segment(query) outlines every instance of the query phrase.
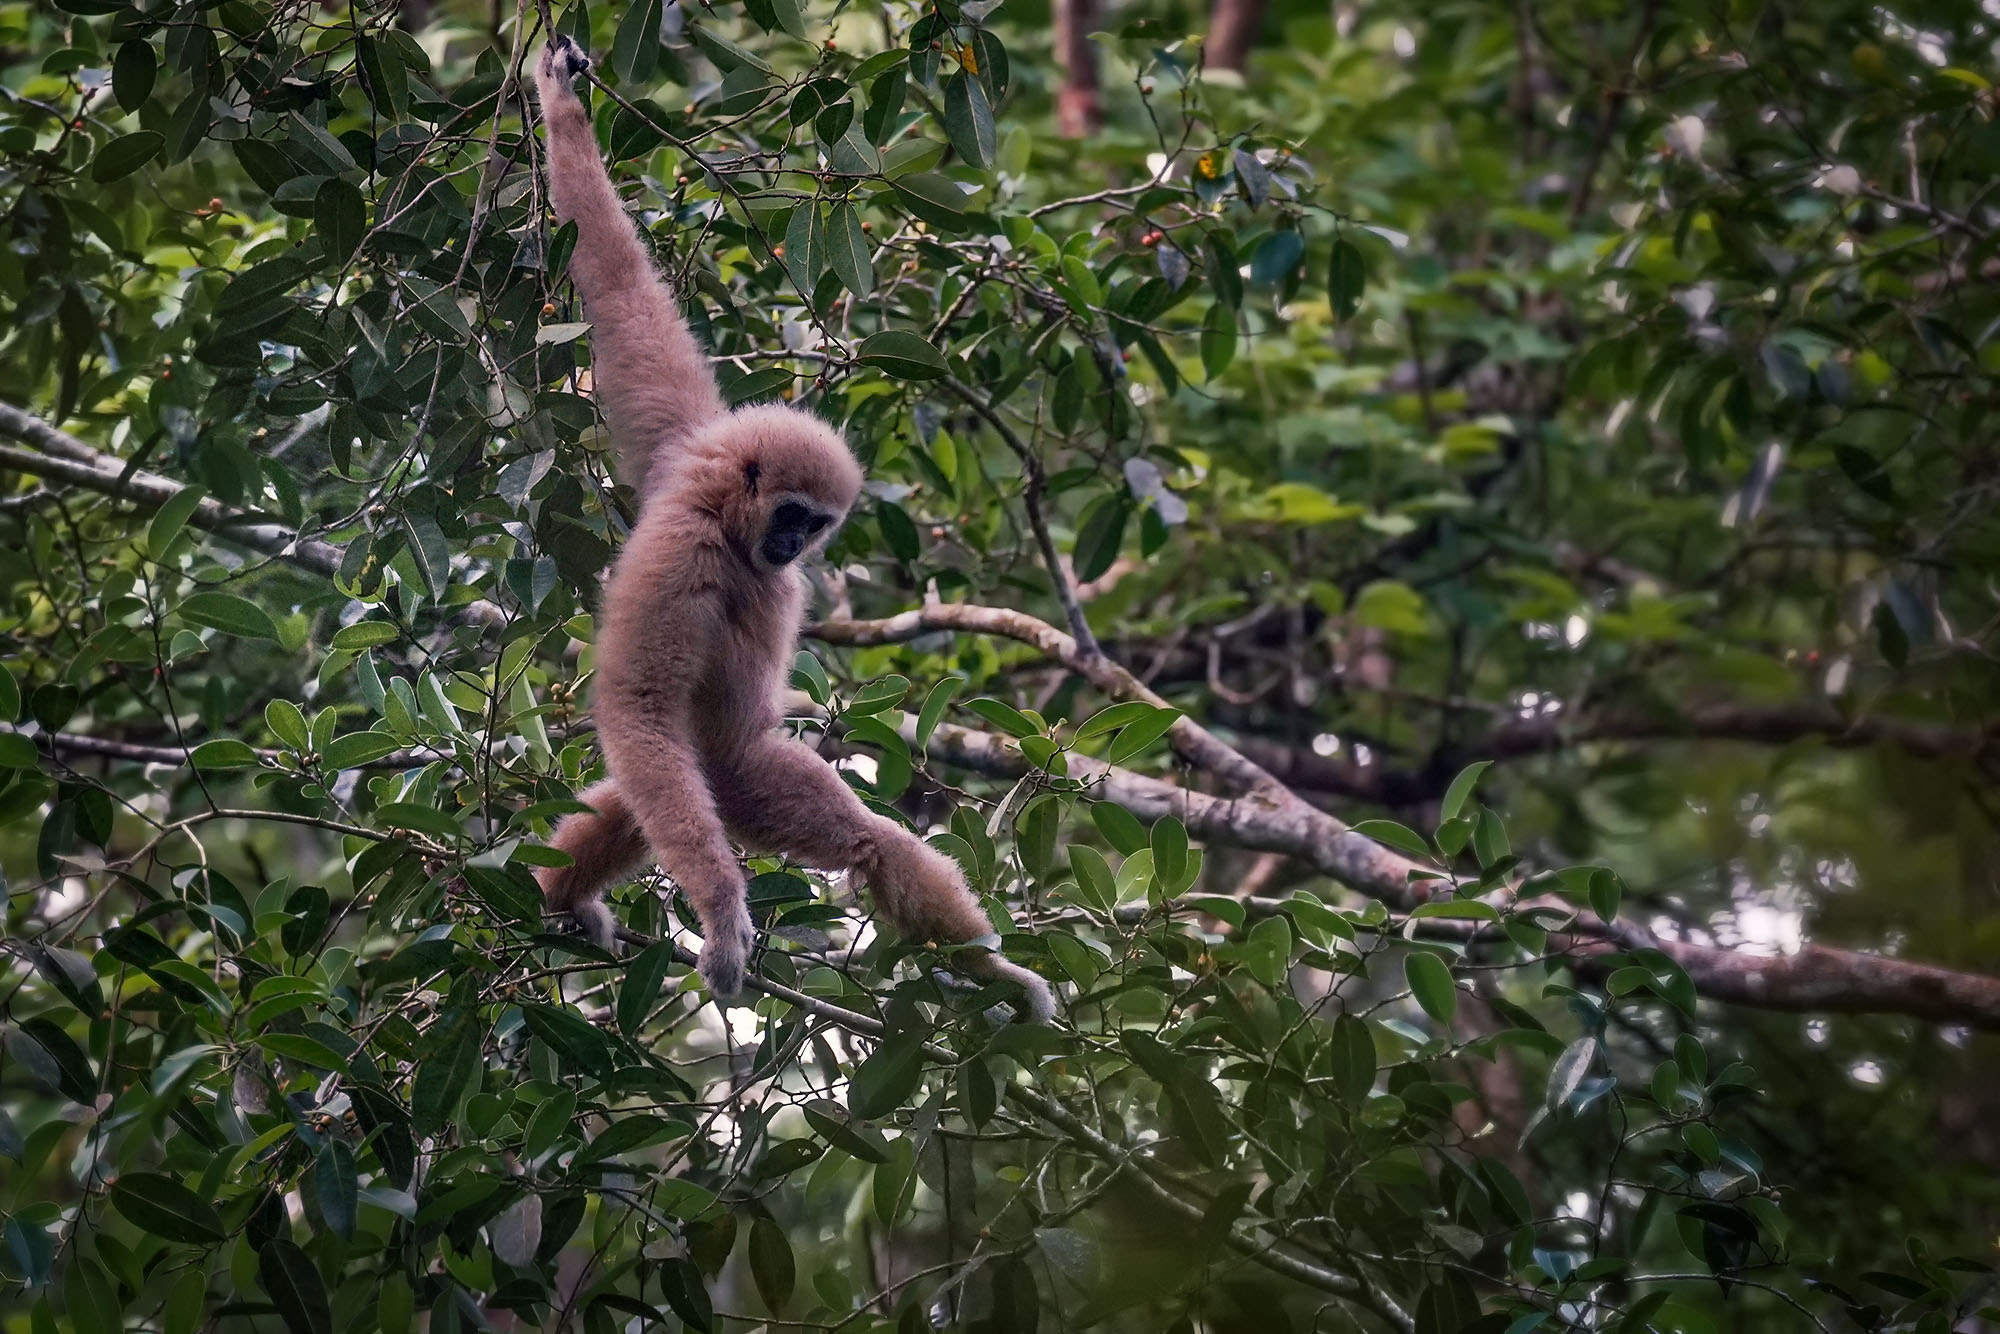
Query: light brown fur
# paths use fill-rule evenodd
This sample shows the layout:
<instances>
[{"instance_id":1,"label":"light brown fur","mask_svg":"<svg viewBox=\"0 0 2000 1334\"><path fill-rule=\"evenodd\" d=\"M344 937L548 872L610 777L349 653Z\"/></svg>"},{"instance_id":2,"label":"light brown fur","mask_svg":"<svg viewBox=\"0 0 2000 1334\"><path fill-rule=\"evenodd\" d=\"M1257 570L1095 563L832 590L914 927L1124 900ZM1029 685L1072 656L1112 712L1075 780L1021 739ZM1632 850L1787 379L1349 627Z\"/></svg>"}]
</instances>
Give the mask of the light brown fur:
<instances>
[{"instance_id":1,"label":"light brown fur","mask_svg":"<svg viewBox=\"0 0 2000 1334\"><path fill-rule=\"evenodd\" d=\"M754 941L742 869L728 838L823 869L851 869L867 882L878 907L907 940L948 947L992 933L956 862L866 806L817 752L781 732L778 705L807 603L801 561L821 548L859 495L863 475L839 434L809 413L778 405L726 411L705 359L609 181L587 114L569 82L588 63L574 44L559 36L542 54L537 81L547 136L552 194L559 217L577 221L578 240L569 268L590 319L593 380L619 451L621 475L641 499L638 522L606 580L599 628L594 713L610 777L582 794L594 812L562 819L551 840L573 863L539 875L546 901L608 948L616 929L603 890L653 855L687 896L702 926L699 970L719 1000L737 995ZM968 951L967 972L1022 985L1033 1018L1050 1020L1054 995L1041 977L976 946ZM788 533L803 549L776 561L768 544ZM780 513L814 515L810 534Z\"/></svg>"}]
</instances>

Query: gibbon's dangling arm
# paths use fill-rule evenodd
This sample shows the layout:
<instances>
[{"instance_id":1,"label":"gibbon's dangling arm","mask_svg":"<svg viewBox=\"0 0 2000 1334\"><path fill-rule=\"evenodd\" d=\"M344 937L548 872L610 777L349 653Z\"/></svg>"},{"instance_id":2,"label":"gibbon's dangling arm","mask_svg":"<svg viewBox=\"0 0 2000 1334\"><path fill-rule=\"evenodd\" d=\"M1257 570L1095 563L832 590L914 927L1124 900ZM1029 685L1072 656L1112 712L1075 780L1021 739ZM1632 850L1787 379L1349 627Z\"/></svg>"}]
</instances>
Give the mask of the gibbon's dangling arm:
<instances>
[{"instance_id":1,"label":"gibbon's dangling arm","mask_svg":"<svg viewBox=\"0 0 2000 1334\"><path fill-rule=\"evenodd\" d=\"M643 502L656 457L725 411L703 351L679 311L674 294L654 266L649 248L623 207L604 166L589 115L570 84L575 75L589 68L588 56L568 37L552 36L538 66L536 82L545 127L550 185L557 217L577 224L578 233L567 271L583 297L585 315L591 322L592 381L618 451L621 478Z\"/></svg>"}]
</instances>

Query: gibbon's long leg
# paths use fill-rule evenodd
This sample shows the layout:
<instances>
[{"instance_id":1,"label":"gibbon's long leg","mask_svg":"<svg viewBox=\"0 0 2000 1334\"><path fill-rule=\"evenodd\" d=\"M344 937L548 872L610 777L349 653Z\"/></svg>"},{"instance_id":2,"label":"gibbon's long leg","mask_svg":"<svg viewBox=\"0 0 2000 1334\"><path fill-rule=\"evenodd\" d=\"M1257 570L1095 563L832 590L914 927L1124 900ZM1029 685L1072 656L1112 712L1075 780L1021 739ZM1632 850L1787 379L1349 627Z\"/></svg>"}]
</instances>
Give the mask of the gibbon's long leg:
<instances>
[{"instance_id":1,"label":"gibbon's long leg","mask_svg":"<svg viewBox=\"0 0 2000 1334\"><path fill-rule=\"evenodd\" d=\"M585 790L578 799L594 808L591 813L574 813L559 820L550 845L572 857L568 867L542 869L537 876L548 908L568 912L593 941L609 949L615 934L615 922L603 899L605 889L637 868L647 858L647 841L614 782L606 779Z\"/></svg>"},{"instance_id":2,"label":"gibbon's long leg","mask_svg":"<svg viewBox=\"0 0 2000 1334\"><path fill-rule=\"evenodd\" d=\"M739 992L756 935L747 908L747 888L741 867L729 842L697 756L668 719L634 712L629 701L620 707L599 694L600 738L623 800L660 866L671 876L700 919L703 941L698 967L716 1000L729 1000Z\"/></svg>"},{"instance_id":3,"label":"gibbon's long leg","mask_svg":"<svg viewBox=\"0 0 2000 1334\"><path fill-rule=\"evenodd\" d=\"M574 75L589 67L588 57L567 37L555 36L543 52L536 80L546 135L550 185L558 218L577 222L578 236L567 270L581 294L591 327L592 382L618 451L621 478L643 502L656 457L725 411L702 349L680 313L674 294L653 264L649 248L624 209L606 171L588 114L570 84Z\"/></svg>"},{"instance_id":4,"label":"gibbon's long leg","mask_svg":"<svg viewBox=\"0 0 2000 1334\"><path fill-rule=\"evenodd\" d=\"M783 854L820 869L850 869L863 876L879 909L907 941L941 948L993 934L992 925L968 886L958 864L888 818L869 810L824 759L799 740L770 734L760 738L713 775L713 787L724 822L748 847ZM969 954L964 970L982 978L1012 980L1023 987L1034 1020L1047 1024L1054 1016L1054 997L1047 983L1036 974L982 948Z\"/></svg>"}]
</instances>

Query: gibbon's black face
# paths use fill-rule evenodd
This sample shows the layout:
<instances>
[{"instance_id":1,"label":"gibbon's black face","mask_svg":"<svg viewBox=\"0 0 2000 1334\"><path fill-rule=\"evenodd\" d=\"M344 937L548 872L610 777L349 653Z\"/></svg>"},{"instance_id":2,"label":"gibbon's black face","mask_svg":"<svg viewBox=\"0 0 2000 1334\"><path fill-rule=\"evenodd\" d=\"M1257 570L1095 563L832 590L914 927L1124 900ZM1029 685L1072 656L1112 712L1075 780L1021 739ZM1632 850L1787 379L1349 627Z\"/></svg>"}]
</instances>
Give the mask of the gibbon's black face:
<instances>
[{"instance_id":1,"label":"gibbon's black face","mask_svg":"<svg viewBox=\"0 0 2000 1334\"><path fill-rule=\"evenodd\" d=\"M773 567L783 567L795 560L815 539L833 523L835 516L820 509L803 499L788 496L780 500L773 510L769 522L759 543L759 554L766 563Z\"/></svg>"}]
</instances>

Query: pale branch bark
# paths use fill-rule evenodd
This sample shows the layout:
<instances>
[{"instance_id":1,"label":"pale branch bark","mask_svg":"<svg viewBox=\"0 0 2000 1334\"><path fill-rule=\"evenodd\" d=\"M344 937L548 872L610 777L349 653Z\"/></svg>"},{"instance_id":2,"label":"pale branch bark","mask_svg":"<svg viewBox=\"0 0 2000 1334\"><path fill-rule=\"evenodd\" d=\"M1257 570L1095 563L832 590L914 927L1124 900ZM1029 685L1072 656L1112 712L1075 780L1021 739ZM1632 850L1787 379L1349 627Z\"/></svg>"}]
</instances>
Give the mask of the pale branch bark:
<instances>
[{"instance_id":1,"label":"pale branch bark","mask_svg":"<svg viewBox=\"0 0 2000 1334\"><path fill-rule=\"evenodd\" d=\"M1769 956L1663 937L1633 922L1604 923L1585 912L1551 949L1583 958L1642 948L1658 948L1686 971L1698 994L1712 1000L1774 1011L1858 1014L1883 1013L2000 1032L2000 978L1819 945L1808 945L1790 955ZM1359 893L1402 909L1424 898L1423 885L1405 879L1411 863L1358 836L1332 817L1305 806L1310 817L1205 794L1071 753L1066 759L1070 778L1089 784L1094 796L1121 804L1144 822L1173 814L1199 839L1290 856ZM1015 779L1030 771L1029 763L1005 737L941 723L928 738L928 754L944 764L997 778Z\"/></svg>"},{"instance_id":2,"label":"pale branch bark","mask_svg":"<svg viewBox=\"0 0 2000 1334\"><path fill-rule=\"evenodd\" d=\"M1109 656L1083 653L1073 637L1024 612L980 605L934 603L881 620L823 622L808 628L807 635L833 645L860 646L902 642L935 631L971 632L1016 640L1034 647L1045 656L1077 673L1114 699L1144 701L1159 707L1173 707ZM1176 751L1190 763L1274 807L1305 806L1285 785L1185 714L1171 726L1167 736Z\"/></svg>"}]
</instances>

